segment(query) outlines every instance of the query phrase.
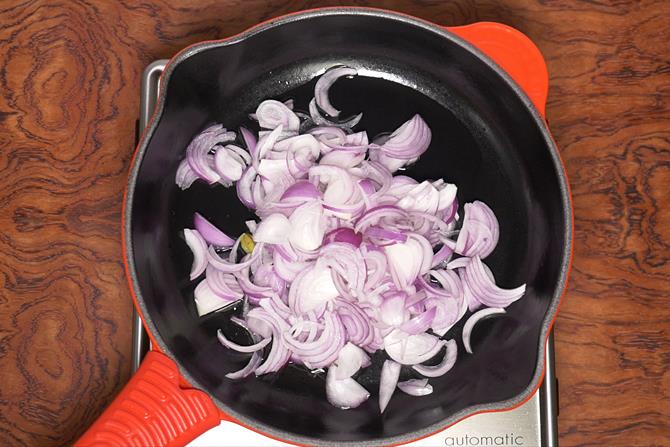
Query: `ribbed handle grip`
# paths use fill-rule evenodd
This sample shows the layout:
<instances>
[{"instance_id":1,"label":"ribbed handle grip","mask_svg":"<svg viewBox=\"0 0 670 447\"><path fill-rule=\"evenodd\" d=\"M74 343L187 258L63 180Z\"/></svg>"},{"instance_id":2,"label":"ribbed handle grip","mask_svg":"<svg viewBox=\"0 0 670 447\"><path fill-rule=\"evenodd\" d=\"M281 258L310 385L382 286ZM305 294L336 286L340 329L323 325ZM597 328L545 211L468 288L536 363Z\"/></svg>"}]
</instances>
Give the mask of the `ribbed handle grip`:
<instances>
[{"instance_id":1,"label":"ribbed handle grip","mask_svg":"<svg viewBox=\"0 0 670 447\"><path fill-rule=\"evenodd\" d=\"M180 377L176 364L163 354L151 350L146 356L139 369L118 396L100 417L76 443L77 447L99 446L120 447L153 447L164 446L175 447L185 445L206 431L220 423L220 412L206 393L195 389L182 389L179 384Z\"/></svg>"}]
</instances>

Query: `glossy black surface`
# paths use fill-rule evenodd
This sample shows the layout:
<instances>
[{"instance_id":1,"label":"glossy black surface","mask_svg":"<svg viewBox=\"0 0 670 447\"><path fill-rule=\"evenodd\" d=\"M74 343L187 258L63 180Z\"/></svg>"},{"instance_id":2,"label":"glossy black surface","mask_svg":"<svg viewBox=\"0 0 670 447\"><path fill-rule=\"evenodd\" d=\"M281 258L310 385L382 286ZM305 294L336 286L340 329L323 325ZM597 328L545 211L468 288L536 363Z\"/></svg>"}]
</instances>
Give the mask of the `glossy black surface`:
<instances>
[{"instance_id":1,"label":"glossy black surface","mask_svg":"<svg viewBox=\"0 0 670 447\"><path fill-rule=\"evenodd\" d=\"M362 441L401 435L436 424L468 406L510 399L527 388L535 372L542 325L557 288L565 255L565 216L559 178L544 135L524 103L499 75L467 50L440 35L408 24L367 16L325 16L284 24L236 43L208 49L184 60L175 68L168 83L165 108L142 159L133 195L131 235L136 277L146 315L156 327L157 334L186 371L219 401L238 413L267 426L297 435L334 441ZM332 102L346 115L362 111L365 116L358 127L371 135L392 130L416 113L422 114L434 134L430 149L407 173L419 179L443 178L458 185L460 203L481 198L493 208L500 221L501 241L487 261L500 285L510 287L526 282L529 290L523 299L509 307L506 317L481 323L473 334L474 355L465 354L460 338L461 324L450 332L459 342L459 361L448 375L431 381L436 392L420 399L396 392L384 416L378 415L376 382L383 355L358 380L373 393L369 401L356 410L343 411L330 406L325 400L324 379L292 366L275 375L235 382L224 379L224 373L241 368L249 358L221 348L214 334L220 326L232 337L238 336L225 313L198 319L192 300L193 284L187 279L192 257L180 234L183 227L192 227L193 212L200 212L231 234L239 234L252 214L237 201L235 190L198 183L185 192L174 186L174 173L190 139L207 124L217 121L231 128L250 123L246 117L261 100L295 98L297 109L306 110L316 75L334 64L348 64L362 71L359 77L338 82L331 90Z\"/></svg>"}]
</instances>

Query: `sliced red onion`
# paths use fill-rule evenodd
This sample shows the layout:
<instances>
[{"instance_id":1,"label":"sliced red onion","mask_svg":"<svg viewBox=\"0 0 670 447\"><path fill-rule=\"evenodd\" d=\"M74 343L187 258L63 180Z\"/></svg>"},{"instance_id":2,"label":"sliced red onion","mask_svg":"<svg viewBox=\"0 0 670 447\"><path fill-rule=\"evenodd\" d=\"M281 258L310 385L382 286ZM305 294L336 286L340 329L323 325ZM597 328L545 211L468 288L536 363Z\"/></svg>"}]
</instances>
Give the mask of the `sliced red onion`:
<instances>
[{"instance_id":1,"label":"sliced red onion","mask_svg":"<svg viewBox=\"0 0 670 447\"><path fill-rule=\"evenodd\" d=\"M442 211L449 210L448 214L445 216L444 221L448 222L452 219L458 208L458 204L456 200L457 189L456 185L452 184L445 183L438 187L439 193L438 210Z\"/></svg>"},{"instance_id":2,"label":"sliced red onion","mask_svg":"<svg viewBox=\"0 0 670 447\"><path fill-rule=\"evenodd\" d=\"M233 141L236 137L234 132L229 132L221 125L217 124L209 127L195 137L186 149L186 156L191 169L201 178L212 184L220 180L220 175L211 167L211 163L208 158L210 152L216 145L228 142Z\"/></svg>"},{"instance_id":3,"label":"sliced red onion","mask_svg":"<svg viewBox=\"0 0 670 447\"><path fill-rule=\"evenodd\" d=\"M245 261L238 263L229 262L221 258L213 247L212 247L206 252L207 260L212 267L224 273L232 273L241 271L249 267L252 263L256 261L262 249L262 243L256 244L256 246L252 255Z\"/></svg>"},{"instance_id":4,"label":"sliced red onion","mask_svg":"<svg viewBox=\"0 0 670 447\"><path fill-rule=\"evenodd\" d=\"M175 182L180 189L184 190L189 188L199 177L193 170L190 166L187 159L183 159L180 163L176 172L175 177Z\"/></svg>"},{"instance_id":5,"label":"sliced red onion","mask_svg":"<svg viewBox=\"0 0 670 447\"><path fill-rule=\"evenodd\" d=\"M309 104L309 108L310 116L312 120L316 125L321 126L329 126L345 128L351 128L358 124L362 118L362 112L349 119L341 122L335 122L328 119L322 116L318 109L315 99L312 99Z\"/></svg>"},{"instance_id":6,"label":"sliced red onion","mask_svg":"<svg viewBox=\"0 0 670 447\"><path fill-rule=\"evenodd\" d=\"M283 338L284 344L311 369L326 367L335 361L340 351L346 342L345 337L344 328L337 314L330 312L325 312L323 317L324 321L324 328L320 336L314 342L301 342L291 337L288 332L285 332Z\"/></svg>"},{"instance_id":7,"label":"sliced red onion","mask_svg":"<svg viewBox=\"0 0 670 447\"><path fill-rule=\"evenodd\" d=\"M489 270L482 262L478 256L471 258L471 262L463 269L462 277L469 290L477 301L487 306L505 308L515 301L519 299L524 295L526 288L525 284L513 289L504 289L497 286L493 280Z\"/></svg>"},{"instance_id":8,"label":"sliced red onion","mask_svg":"<svg viewBox=\"0 0 670 447\"><path fill-rule=\"evenodd\" d=\"M460 254L471 257L476 256L483 258L487 257L494 249L497 244L499 237L499 225L494 213L487 205L479 201L475 201L464 205L465 213L463 225L456 243L455 251Z\"/></svg>"},{"instance_id":9,"label":"sliced red onion","mask_svg":"<svg viewBox=\"0 0 670 447\"><path fill-rule=\"evenodd\" d=\"M427 331L431 326L435 317L437 310L434 306L419 315L402 324L400 327L401 330L410 334L415 335Z\"/></svg>"},{"instance_id":10,"label":"sliced red onion","mask_svg":"<svg viewBox=\"0 0 670 447\"><path fill-rule=\"evenodd\" d=\"M404 243L398 243L385 247L385 251L389 265L390 272L397 287L402 290L413 284L419 275L425 273L429 270L432 263L432 248L430 244L426 239L419 235L409 233L408 240Z\"/></svg>"},{"instance_id":11,"label":"sliced red onion","mask_svg":"<svg viewBox=\"0 0 670 447\"><path fill-rule=\"evenodd\" d=\"M289 237L289 241L294 248L305 251L315 250L321 246L326 228L326 222L322 205L315 201L306 203L297 208L291 215L289 219L292 228Z\"/></svg>"},{"instance_id":12,"label":"sliced red onion","mask_svg":"<svg viewBox=\"0 0 670 447\"><path fill-rule=\"evenodd\" d=\"M433 215L437 212L440 199L440 192L429 182L426 181L414 186L402 195L397 202L397 206L407 211L417 211L427 213Z\"/></svg>"},{"instance_id":13,"label":"sliced red onion","mask_svg":"<svg viewBox=\"0 0 670 447\"><path fill-rule=\"evenodd\" d=\"M453 250L447 245L444 245L434 254L432 263L431 268L434 268L450 260L453 254Z\"/></svg>"},{"instance_id":14,"label":"sliced red onion","mask_svg":"<svg viewBox=\"0 0 670 447\"><path fill-rule=\"evenodd\" d=\"M216 311L233 303L238 300L223 298L221 296L213 292L208 281L202 280L194 290L194 299L198 315L201 316Z\"/></svg>"},{"instance_id":15,"label":"sliced red onion","mask_svg":"<svg viewBox=\"0 0 670 447\"><path fill-rule=\"evenodd\" d=\"M321 263L316 263L310 268L304 271L297 276L291 286L289 293L289 305L294 312L299 315L315 310L329 302L339 295L338 291L333 282L330 268Z\"/></svg>"},{"instance_id":16,"label":"sliced red onion","mask_svg":"<svg viewBox=\"0 0 670 447\"><path fill-rule=\"evenodd\" d=\"M285 216L277 213L278 214L272 214L264 218L258 225L254 234L254 240L257 242L263 242L271 244L282 244L288 240L288 236L291 230L291 225Z\"/></svg>"},{"instance_id":17,"label":"sliced red onion","mask_svg":"<svg viewBox=\"0 0 670 447\"><path fill-rule=\"evenodd\" d=\"M253 353L253 354L249 362L245 367L240 370L226 374L225 377L234 380L241 379L246 377L254 373L257 368L262 362L263 358L259 350Z\"/></svg>"},{"instance_id":18,"label":"sliced red onion","mask_svg":"<svg viewBox=\"0 0 670 447\"><path fill-rule=\"evenodd\" d=\"M222 331L218 329L217 333L217 337L222 344L223 345L228 348L242 353L252 353L258 351L262 349L270 343L271 339L269 338L264 339L261 341L252 345L246 346L240 345L233 342L226 338Z\"/></svg>"},{"instance_id":19,"label":"sliced red onion","mask_svg":"<svg viewBox=\"0 0 670 447\"><path fill-rule=\"evenodd\" d=\"M472 331L477 322L478 322L482 319L491 315L503 314L507 312L503 309L499 308L487 308L476 312L469 317L465 324L463 328L463 334L462 334L464 346L467 352L471 354L473 353L470 340Z\"/></svg>"},{"instance_id":20,"label":"sliced red onion","mask_svg":"<svg viewBox=\"0 0 670 447\"><path fill-rule=\"evenodd\" d=\"M394 392L399 379L401 369L401 365L391 360L387 360L383 363L380 380L379 399L380 413L384 412Z\"/></svg>"},{"instance_id":21,"label":"sliced red onion","mask_svg":"<svg viewBox=\"0 0 670 447\"><path fill-rule=\"evenodd\" d=\"M269 133L259 137L259 139L256 150L256 159L260 160L261 159L265 158L266 154L271 150L280 137L283 131L283 125L279 124L278 126Z\"/></svg>"},{"instance_id":22,"label":"sliced red onion","mask_svg":"<svg viewBox=\"0 0 670 447\"><path fill-rule=\"evenodd\" d=\"M300 120L292 110L283 103L275 100L266 100L261 102L256 111L256 116L261 127L268 129L275 129L281 126L288 130L297 131L300 125Z\"/></svg>"},{"instance_id":23,"label":"sliced red onion","mask_svg":"<svg viewBox=\"0 0 670 447\"><path fill-rule=\"evenodd\" d=\"M354 76L358 73L354 68L343 66L327 70L323 75L319 77L315 86L315 100L317 105L327 114L335 118L339 116L340 111L333 107L329 98L329 89L335 81L341 77L350 76Z\"/></svg>"},{"instance_id":24,"label":"sliced red onion","mask_svg":"<svg viewBox=\"0 0 670 447\"><path fill-rule=\"evenodd\" d=\"M255 157L256 153L257 143L257 137L250 131L244 127L240 127L240 132L249 153L250 153L251 157Z\"/></svg>"},{"instance_id":25,"label":"sliced red onion","mask_svg":"<svg viewBox=\"0 0 670 447\"><path fill-rule=\"evenodd\" d=\"M431 138L431 131L420 115L416 114L392 133L389 139L380 147L383 154L388 157L403 160L409 160L418 157L424 153L430 144Z\"/></svg>"},{"instance_id":26,"label":"sliced red onion","mask_svg":"<svg viewBox=\"0 0 670 447\"><path fill-rule=\"evenodd\" d=\"M433 393L433 387L428 383L428 379L411 379L411 380L400 382L397 385L398 389L409 395L419 397L428 395Z\"/></svg>"},{"instance_id":27,"label":"sliced red onion","mask_svg":"<svg viewBox=\"0 0 670 447\"><path fill-rule=\"evenodd\" d=\"M357 232L364 232L364 230L370 226L378 224L381 219L390 220L401 219L405 219L408 217L406 212L393 205L381 205L366 211L357 221L354 228Z\"/></svg>"},{"instance_id":28,"label":"sliced red onion","mask_svg":"<svg viewBox=\"0 0 670 447\"><path fill-rule=\"evenodd\" d=\"M381 321L385 323L386 325L395 327L400 326L409 319L409 313L406 308L405 302L406 298L406 294L402 293L395 293L384 300L381 306L380 313Z\"/></svg>"},{"instance_id":29,"label":"sliced red onion","mask_svg":"<svg viewBox=\"0 0 670 447\"><path fill-rule=\"evenodd\" d=\"M185 240L193 255L193 260L190 275L190 279L193 280L202 274L205 270L207 266L207 243L200 233L196 230L184 229L184 234Z\"/></svg>"},{"instance_id":30,"label":"sliced red onion","mask_svg":"<svg viewBox=\"0 0 670 447\"><path fill-rule=\"evenodd\" d=\"M248 207L253 209L257 207L253 197L252 190L252 185L257 175L257 171L253 166L249 166L242 175L240 179L236 184L236 188L238 197L243 204Z\"/></svg>"},{"instance_id":31,"label":"sliced red onion","mask_svg":"<svg viewBox=\"0 0 670 447\"><path fill-rule=\"evenodd\" d=\"M369 357L361 348L351 343L347 343L340 351L336 360L330 367L333 371L334 378L337 380L342 380L353 376L359 369L367 367L371 364Z\"/></svg>"},{"instance_id":32,"label":"sliced red onion","mask_svg":"<svg viewBox=\"0 0 670 447\"><path fill-rule=\"evenodd\" d=\"M234 151L226 146L222 148L218 148L214 156L214 164L216 172L220 175L221 178L228 182L233 182L238 180L241 178L242 174L246 167L244 159Z\"/></svg>"},{"instance_id":33,"label":"sliced red onion","mask_svg":"<svg viewBox=\"0 0 670 447\"><path fill-rule=\"evenodd\" d=\"M369 392L351 377L371 362L366 353L384 349L391 360L385 361L380 382L380 410L384 411L396 387L411 395L427 395L433 391L427 380L398 382L401 365L411 365L417 372L435 378L451 370L458 354L455 342L442 340L426 331L443 336L463 318L467 310L487 306L503 308L521 297L526 287L507 290L496 286L492 271L480 260L494 249L499 237L498 221L489 207L478 201L465 205L465 218L459 229L457 187L440 179L422 182L393 172L416 161L431 143L431 131L418 114L390 134L381 134L370 144L367 132L352 132L362 115L334 123L340 113L329 101L328 90L337 77L355 75L355 70L339 66L318 79L314 98L309 104L310 117L293 111L293 101L263 101L253 115L263 129L256 134L240 127L246 150L231 143L236 136L219 125L208 127L191 142L174 178L178 187L186 189L198 178L228 186L235 182L240 201L254 211L259 220L246 222L256 246L238 262L238 249L243 237L234 241L200 215L194 217L196 230L185 230L185 239L193 252L192 279L206 271L206 276L195 289L195 305L200 314L219 310L244 298L241 323L252 335L255 344L241 347L219 334L223 346L252 354L247 366L226 376L232 379L275 372L290 361L316 372L327 367L326 390L329 401L340 408L354 408L369 398ZM421 365L437 356L446 344L445 354L436 366ZM469 321L463 334L467 350L473 323ZM217 253L216 247L231 247L226 256ZM463 256L452 260L453 253Z\"/></svg>"},{"instance_id":34,"label":"sliced red onion","mask_svg":"<svg viewBox=\"0 0 670 447\"><path fill-rule=\"evenodd\" d=\"M213 293L224 299L235 300L241 299L244 297L244 293L237 280L232 274L220 272L210 265L208 265L206 269L206 280Z\"/></svg>"},{"instance_id":35,"label":"sliced red onion","mask_svg":"<svg viewBox=\"0 0 670 447\"><path fill-rule=\"evenodd\" d=\"M322 165L334 166L346 169L352 168L360 164L365 159L365 152L354 152L340 151L336 150L324 155L319 162Z\"/></svg>"},{"instance_id":36,"label":"sliced red onion","mask_svg":"<svg viewBox=\"0 0 670 447\"><path fill-rule=\"evenodd\" d=\"M220 230L200 214L196 212L194 215L194 224L195 228L207 243L219 247L230 247L234 244L235 240L230 237Z\"/></svg>"},{"instance_id":37,"label":"sliced red onion","mask_svg":"<svg viewBox=\"0 0 670 447\"><path fill-rule=\"evenodd\" d=\"M332 243L341 242L349 244L355 247L359 247L362 242L362 235L354 231L353 229L344 227L340 227L328 233L324 236L323 246Z\"/></svg>"},{"instance_id":38,"label":"sliced red onion","mask_svg":"<svg viewBox=\"0 0 670 447\"><path fill-rule=\"evenodd\" d=\"M384 348L389 356L394 360L399 363L407 365L412 365L424 362L430 359L436 355L445 343L432 335L425 333L415 335L411 335L398 329L393 329L384 339Z\"/></svg>"},{"instance_id":39,"label":"sliced red onion","mask_svg":"<svg viewBox=\"0 0 670 447\"><path fill-rule=\"evenodd\" d=\"M447 262L446 268L450 270L459 269L459 268L463 268L470 264L471 260L471 258L467 257L461 257L453 260L448 263Z\"/></svg>"},{"instance_id":40,"label":"sliced red onion","mask_svg":"<svg viewBox=\"0 0 670 447\"><path fill-rule=\"evenodd\" d=\"M282 320L272 316L264 309L258 308L250 309L247 319L250 328L259 324L252 321L256 320L260 320L260 322L270 328L272 336L272 346L270 352L263 363L255 370L255 375L259 376L267 373L279 371L289 360L291 352L281 341L282 335L288 328L288 324Z\"/></svg>"},{"instance_id":41,"label":"sliced red onion","mask_svg":"<svg viewBox=\"0 0 670 447\"><path fill-rule=\"evenodd\" d=\"M414 365L413 369L425 377L438 377L442 376L452 369L457 359L457 355L458 351L456 341L454 340L450 340L445 343L446 350L443 358L438 365L433 366L421 365Z\"/></svg>"},{"instance_id":42,"label":"sliced red onion","mask_svg":"<svg viewBox=\"0 0 670 447\"><path fill-rule=\"evenodd\" d=\"M321 194L314 184L308 181L298 181L288 188L286 190L282 195L280 200L284 202L290 202L303 203L307 201L320 198Z\"/></svg>"},{"instance_id":43,"label":"sliced red onion","mask_svg":"<svg viewBox=\"0 0 670 447\"><path fill-rule=\"evenodd\" d=\"M343 409L355 408L359 406L369 398L370 393L353 379L347 378L339 380L335 378L333 368L329 368L326 378L326 395L329 402L334 406Z\"/></svg>"},{"instance_id":44,"label":"sliced red onion","mask_svg":"<svg viewBox=\"0 0 670 447\"><path fill-rule=\"evenodd\" d=\"M340 299L336 299L336 310L346 330L349 341L355 345L365 347L374 341L375 335L375 329L371 320L367 314L357 305L350 301Z\"/></svg>"}]
</instances>

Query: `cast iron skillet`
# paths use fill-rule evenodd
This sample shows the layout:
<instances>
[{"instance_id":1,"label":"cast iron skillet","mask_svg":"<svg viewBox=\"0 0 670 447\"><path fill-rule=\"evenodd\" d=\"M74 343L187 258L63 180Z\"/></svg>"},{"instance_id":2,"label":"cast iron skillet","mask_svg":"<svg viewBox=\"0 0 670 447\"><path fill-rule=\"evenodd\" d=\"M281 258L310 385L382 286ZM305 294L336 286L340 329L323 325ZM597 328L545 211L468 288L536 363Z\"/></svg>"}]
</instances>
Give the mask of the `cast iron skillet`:
<instances>
[{"instance_id":1,"label":"cast iron skillet","mask_svg":"<svg viewBox=\"0 0 670 447\"><path fill-rule=\"evenodd\" d=\"M86 434L78 444L184 444L223 419L235 421L273 437L301 444L338 445L389 445L423 437L476 412L498 410L521 404L537 389L543 375L545 342L566 283L572 240L572 229L568 187L558 152L542 117L547 85L546 68L538 50L519 32L500 24L478 24L448 30L415 18L379 10L339 8L308 11L272 20L232 38L190 46L171 60L164 73L156 113L141 141L131 171L124 212L124 242L129 282L154 348L116 402ZM234 188L211 187L199 182L182 192L174 184L175 171L192 136L214 121L232 128L250 124L247 117L264 98L295 99L297 108L306 110L316 76L337 63L357 67L360 76L338 82L331 90L333 103L347 113L364 112L360 127L372 135L393 129L418 112L432 128L433 140L427 153L407 173L418 179L444 178L458 185L461 204L478 198L490 205L500 219L500 244L487 260L501 286L510 287L527 282L527 295L509 307L506 316L482 322L473 335L474 355L466 355L460 340L462 324L447 335L459 341L459 360L451 373L431 381L435 393L418 398L396 393L382 417L377 406L377 379L383 355L377 354L371 371L359 380L373 393L367 404L347 412L331 406L325 398L324 378L291 366L276 374L234 382L224 378L225 373L242 368L248 358L221 347L214 334L219 327L243 343L244 336L227 321L233 310L198 319L192 299L194 284L187 279L192 257L180 235L183 227L192 227L192 214L198 210L231 235L244 231L243 222L253 215L237 201ZM507 72L458 35L465 37L504 66Z\"/></svg>"}]
</instances>

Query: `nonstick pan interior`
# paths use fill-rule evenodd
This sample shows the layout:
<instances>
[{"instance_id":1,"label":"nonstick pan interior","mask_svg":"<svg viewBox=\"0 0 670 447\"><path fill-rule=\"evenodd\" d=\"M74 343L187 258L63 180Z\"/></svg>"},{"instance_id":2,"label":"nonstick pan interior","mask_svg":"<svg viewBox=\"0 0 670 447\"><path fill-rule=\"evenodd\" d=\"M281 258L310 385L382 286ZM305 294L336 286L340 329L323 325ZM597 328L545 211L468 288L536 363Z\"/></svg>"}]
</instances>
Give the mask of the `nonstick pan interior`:
<instances>
[{"instance_id":1,"label":"nonstick pan interior","mask_svg":"<svg viewBox=\"0 0 670 447\"><path fill-rule=\"evenodd\" d=\"M549 136L528 104L496 71L453 38L407 19L376 14L315 14L306 19L286 20L224 44L211 43L179 55L166 72L167 89L162 111L152 124L138 156L141 163L131 180L128 235L135 289L145 319L163 350L176 360L191 384L208 392L222 409L249 425L285 438L365 442L427 430L471 406L506 401L530 390L548 323L547 313L554 308L564 279L568 241L567 195ZM510 287L527 282L527 295L509 307L507 316L483 322L473 334L474 355L466 354L460 339L462 324L448 332L459 342L459 359L451 373L431 381L435 393L419 398L397 392L382 417L376 402L381 353L375 357L375 365L358 380L373 393L368 402L354 410L343 411L328 404L325 397L325 377L291 366L276 374L234 382L223 376L244 366L249 358L221 347L215 336L217 328L241 342L245 339L228 321L230 311L198 319L193 302L193 283L187 279L192 257L182 238L181 229L192 226L193 212L200 212L230 234L239 234L253 214L238 202L234 188L212 187L199 182L182 192L174 184L174 173L192 136L207 125L215 121L235 130L240 124L254 128L248 116L264 98L295 99L296 109L305 111L313 93L314 77L337 63L359 68L359 77L338 81L331 90L332 101L345 115L364 112L359 127L371 135L391 131L415 113L420 113L434 132L430 150L405 173L419 179L443 178L458 185L460 203L480 199L489 204L499 217L501 240L487 261L501 286Z\"/></svg>"}]
</instances>

